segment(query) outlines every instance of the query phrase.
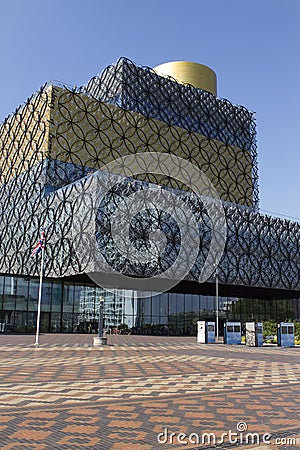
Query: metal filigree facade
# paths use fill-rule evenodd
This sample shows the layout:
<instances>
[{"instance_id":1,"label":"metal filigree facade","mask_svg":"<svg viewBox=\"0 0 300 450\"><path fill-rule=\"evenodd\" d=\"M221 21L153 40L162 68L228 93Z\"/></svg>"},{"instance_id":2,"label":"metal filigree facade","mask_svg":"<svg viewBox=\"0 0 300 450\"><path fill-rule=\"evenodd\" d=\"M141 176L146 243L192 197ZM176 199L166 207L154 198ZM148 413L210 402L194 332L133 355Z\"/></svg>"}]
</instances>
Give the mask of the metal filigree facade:
<instances>
[{"instance_id":1,"label":"metal filigree facade","mask_svg":"<svg viewBox=\"0 0 300 450\"><path fill-rule=\"evenodd\" d=\"M176 152L178 148L185 153L185 157L193 161L197 160L205 172L209 170L218 172L222 182L222 188L228 192L225 196L220 192L220 197L231 202L250 206L257 210L259 201L258 184L258 174L256 140L256 127L253 113L241 106L234 106L229 100L217 98L209 92L179 83L170 77L161 77L151 68L137 66L125 58L121 58L115 64L108 67L99 75L91 79L81 90L102 101L116 105L127 110L137 112L148 118L158 119L169 125L179 127L179 132L176 137L180 144L169 150ZM197 141L185 142L185 131L197 133L198 137ZM247 177L251 178L251 202L249 198L249 191L244 189L244 182ZM229 195L233 185L239 185L241 190L238 196ZM205 154L193 155L193 147L199 147L204 149ZM210 144L214 150L211 155ZM234 170L239 171L235 176Z\"/></svg>"},{"instance_id":2,"label":"metal filigree facade","mask_svg":"<svg viewBox=\"0 0 300 450\"><path fill-rule=\"evenodd\" d=\"M223 202L227 227L226 247L219 266L219 281L233 286L248 286L294 290L300 289L299 270L299 246L300 224L263 215L256 212L258 205L256 139L254 115L242 107L236 107L226 100L218 99L211 94L157 75L151 69L138 67L129 61L122 59L79 89L70 90L64 87L48 84L5 120L0 130L1 160L0 217L0 273L38 276L38 262L30 257L30 252L42 228L46 228L47 237L45 275L49 277L62 277L89 272L94 269L94 255L89 252L79 252L74 231L80 222L93 231L103 263L99 271L107 272L111 269L130 276L163 276L179 255L183 234L189 233L188 224L184 222L185 208L193 213L198 228L200 244L198 253L185 279L197 280L209 251L212 234L212 221L200 200L181 183L168 176L143 174L133 178L117 179L111 187L111 176L100 170L118 157L146 152L172 154L189 161L208 176ZM177 196L182 209L182 223L178 224L171 214L161 212L154 200L131 224L129 236L137 250L148 250L150 233L159 229L164 237L164 248L152 250L155 257L159 249L163 253L150 264L137 259L133 261L120 253L112 238L112 217L123 199L135 193L147 191L151 183ZM78 208L78 201L90 193L96 176L102 197L94 216L89 216L85 223L84 208Z\"/></svg>"}]
</instances>

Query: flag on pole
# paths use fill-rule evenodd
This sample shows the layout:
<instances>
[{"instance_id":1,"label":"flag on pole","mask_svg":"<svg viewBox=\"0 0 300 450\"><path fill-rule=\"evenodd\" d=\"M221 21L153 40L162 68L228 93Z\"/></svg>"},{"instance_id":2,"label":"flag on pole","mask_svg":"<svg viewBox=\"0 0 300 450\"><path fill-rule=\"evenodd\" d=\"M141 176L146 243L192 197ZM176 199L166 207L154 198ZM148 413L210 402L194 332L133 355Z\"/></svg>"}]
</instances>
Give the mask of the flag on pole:
<instances>
[{"instance_id":1,"label":"flag on pole","mask_svg":"<svg viewBox=\"0 0 300 450\"><path fill-rule=\"evenodd\" d=\"M33 257L39 254L42 249L44 248L45 236L45 232L43 231L42 230L41 237L37 243L31 254L31 257Z\"/></svg>"}]
</instances>

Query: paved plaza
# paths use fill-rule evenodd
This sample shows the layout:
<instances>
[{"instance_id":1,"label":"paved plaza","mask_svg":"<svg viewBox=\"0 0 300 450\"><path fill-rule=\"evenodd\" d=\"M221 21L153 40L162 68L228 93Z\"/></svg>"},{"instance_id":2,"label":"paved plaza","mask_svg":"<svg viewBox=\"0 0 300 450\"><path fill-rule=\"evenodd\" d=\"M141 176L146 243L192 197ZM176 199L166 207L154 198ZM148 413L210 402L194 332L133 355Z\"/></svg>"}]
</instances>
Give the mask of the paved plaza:
<instances>
[{"instance_id":1,"label":"paved plaza","mask_svg":"<svg viewBox=\"0 0 300 450\"><path fill-rule=\"evenodd\" d=\"M300 449L300 348L281 348L275 347L251 348L243 346L226 346L222 344L197 344L194 337L126 336L108 336L108 346L93 347L93 335L41 334L39 347L34 347L35 336L2 334L0 338L0 431L0 450L52 449L79 449L120 450L240 448L281 449Z\"/></svg>"}]
</instances>

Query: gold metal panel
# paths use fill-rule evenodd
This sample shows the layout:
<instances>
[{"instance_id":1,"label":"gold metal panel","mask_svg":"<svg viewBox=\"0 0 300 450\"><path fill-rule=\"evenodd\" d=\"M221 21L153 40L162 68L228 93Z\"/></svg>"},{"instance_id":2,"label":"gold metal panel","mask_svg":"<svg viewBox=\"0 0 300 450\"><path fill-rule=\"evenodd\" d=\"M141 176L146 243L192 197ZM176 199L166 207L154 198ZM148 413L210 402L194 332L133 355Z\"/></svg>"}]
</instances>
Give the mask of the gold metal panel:
<instances>
[{"instance_id":1,"label":"gold metal panel","mask_svg":"<svg viewBox=\"0 0 300 450\"><path fill-rule=\"evenodd\" d=\"M211 93L216 96L217 94L217 78L215 72L207 66L197 63L193 62L177 61L172 62L168 62L157 66L153 69L158 75L165 76L171 76L176 80L181 83L187 83L192 85L197 88L205 90Z\"/></svg>"},{"instance_id":2,"label":"gold metal panel","mask_svg":"<svg viewBox=\"0 0 300 450\"><path fill-rule=\"evenodd\" d=\"M198 166L210 179L219 193L220 197L224 200L245 205L252 206L253 185L252 180L252 158L251 153L236 146L227 145L218 140L209 139L199 133L191 132L155 119L147 118L140 114L98 101L84 94L77 94L55 86L52 98L50 136L52 136L50 156L54 159L99 169L111 161L121 156L146 151L169 152L187 159ZM165 180L146 176L145 178L178 188L182 187L172 180Z\"/></svg>"},{"instance_id":3,"label":"gold metal panel","mask_svg":"<svg viewBox=\"0 0 300 450\"><path fill-rule=\"evenodd\" d=\"M6 182L22 173L47 157L96 169L100 169L109 162L123 155L148 151L169 152L182 157L197 165L211 180L223 200L252 207L253 190L252 177L252 156L250 152L235 146L227 145L217 139L210 139L199 133L191 132L155 119L147 118L140 114L95 100L87 95L75 93L63 88L51 86L35 96L6 121L0 129L1 157L1 181ZM158 176L146 175L139 178L178 188L185 188L173 180Z\"/></svg>"},{"instance_id":4,"label":"gold metal panel","mask_svg":"<svg viewBox=\"0 0 300 450\"><path fill-rule=\"evenodd\" d=\"M52 86L49 87L30 98L27 103L19 107L17 111L6 119L0 129L1 180L1 184L9 181L32 167L38 162L42 161L47 154L48 148L49 129Z\"/></svg>"}]
</instances>

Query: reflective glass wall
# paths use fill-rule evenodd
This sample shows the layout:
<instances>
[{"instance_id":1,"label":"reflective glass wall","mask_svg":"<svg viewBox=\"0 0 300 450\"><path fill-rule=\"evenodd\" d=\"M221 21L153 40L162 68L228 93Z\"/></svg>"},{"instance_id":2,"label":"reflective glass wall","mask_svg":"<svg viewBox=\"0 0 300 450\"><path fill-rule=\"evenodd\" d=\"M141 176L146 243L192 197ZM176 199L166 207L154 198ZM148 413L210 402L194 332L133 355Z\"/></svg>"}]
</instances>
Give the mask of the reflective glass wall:
<instances>
[{"instance_id":1,"label":"reflective glass wall","mask_svg":"<svg viewBox=\"0 0 300 450\"><path fill-rule=\"evenodd\" d=\"M198 320L215 320L217 307L219 311L220 331L223 329L222 324L227 320L238 320L242 322L257 320L261 321L268 320L283 321L287 320L299 321L300 315L300 299L279 300L225 297L219 297L218 307L214 296L173 293L157 294L153 292L145 292L141 294L133 291L113 289L109 292L91 284L81 284L66 282L59 280L45 280L43 284L41 310L41 332L92 333L98 333L99 309L100 299L104 298L104 325L108 332L166 335L196 335L196 324ZM36 323L39 283L38 279L19 277L0 276L0 323L5 325L5 332L35 332Z\"/></svg>"}]
</instances>

